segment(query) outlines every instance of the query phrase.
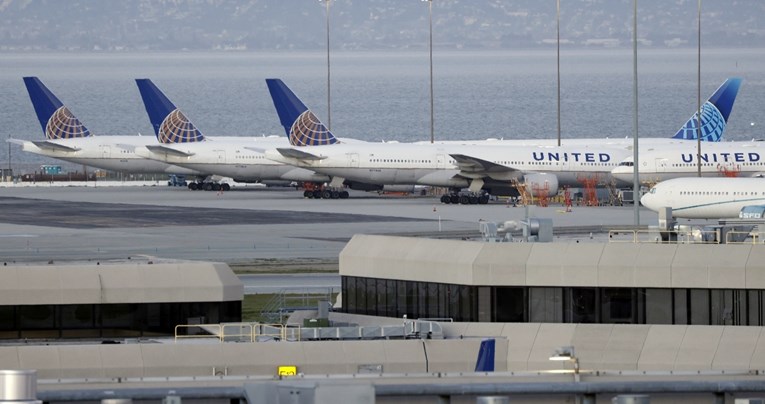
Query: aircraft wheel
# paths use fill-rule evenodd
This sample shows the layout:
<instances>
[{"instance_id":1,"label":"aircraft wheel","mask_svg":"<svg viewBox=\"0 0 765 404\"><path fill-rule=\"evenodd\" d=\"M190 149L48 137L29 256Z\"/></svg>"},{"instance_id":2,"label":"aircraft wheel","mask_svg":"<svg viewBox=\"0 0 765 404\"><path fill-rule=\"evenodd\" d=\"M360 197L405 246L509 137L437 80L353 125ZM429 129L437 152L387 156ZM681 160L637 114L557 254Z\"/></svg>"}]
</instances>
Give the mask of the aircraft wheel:
<instances>
[{"instance_id":1,"label":"aircraft wheel","mask_svg":"<svg viewBox=\"0 0 765 404\"><path fill-rule=\"evenodd\" d=\"M212 191L220 191L221 189L221 185L217 183L213 183L211 186L212 186Z\"/></svg>"},{"instance_id":2,"label":"aircraft wheel","mask_svg":"<svg viewBox=\"0 0 765 404\"><path fill-rule=\"evenodd\" d=\"M322 199L331 199L331 191L328 190L324 190L321 195Z\"/></svg>"},{"instance_id":3,"label":"aircraft wheel","mask_svg":"<svg viewBox=\"0 0 765 404\"><path fill-rule=\"evenodd\" d=\"M221 185L221 189L224 191L230 191L231 187L228 183L224 183L222 184Z\"/></svg>"},{"instance_id":4,"label":"aircraft wheel","mask_svg":"<svg viewBox=\"0 0 765 404\"><path fill-rule=\"evenodd\" d=\"M440 199L441 203L448 204L450 204L451 200L450 196L448 195L442 195Z\"/></svg>"},{"instance_id":5,"label":"aircraft wheel","mask_svg":"<svg viewBox=\"0 0 765 404\"><path fill-rule=\"evenodd\" d=\"M313 198L316 199L321 199L322 195L322 191L318 190L314 190L313 193Z\"/></svg>"},{"instance_id":6,"label":"aircraft wheel","mask_svg":"<svg viewBox=\"0 0 765 404\"><path fill-rule=\"evenodd\" d=\"M451 204L459 204L460 202L460 198L458 195L454 194L452 195L450 195L450 200Z\"/></svg>"},{"instance_id":7,"label":"aircraft wheel","mask_svg":"<svg viewBox=\"0 0 765 404\"><path fill-rule=\"evenodd\" d=\"M313 197L313 191L307 190L305 190L303 194L304 198L312 199Z\"/></svg>"},{"instance_id":8,"label":"aircraft wheel","mask_svg":"<svg viewBox=\"0 0 765 404\"><path fill-rule=\"evenodd\" d=\"M193 182L192 182L188 184L188 188L193 191L197 190L198 188L197 183Z\"/></svg>"},{"instance_id":9,"label":"aircraft wheel","mask_svg":"<svg viewBox=\"0 0 765 404\"><path fill-rule=\"evenodd\" d=\"M341 191L340 194L340 199L348 199L349 197L349 193L346 191Z\"/></svg>"},{"instance_id":10,"label":"aircraft wheel","mask_svg":"<svg viewBox=\"0 0 765 404\"><path fill-rule=\"evenodd\" d=\"M331 191L331 199L339 199L340 195L338 191Z\"/></svg>"},{"instance_id":11,"label":"aircraft wheel","mask_svg":"<svg viewBox=\"0 0 765 404\"><path fill-rule=\"evenodd\" d=\"M478 197L476 196L469 196L468 198L469 204L474 205L474 204L478 204Z\"/></svg>"},{"instance_id":12,"label":"aircraft wheel","mask_svg":"<svg viewBox=\"0 0 765 404\"><path fill-rule=\"evenodd\" d=\"M478 204L482 204L483 205L488 204L489 200L489 196L487 195L483 195L478 198Z\"/></svg>"},{"instance_id":13,"label":"aircraft wheel","mask_svg":"<svg viewBox=\"0 0 765 404\"><path fill-rule=\"evenodd\" d=\"M203 189L206 191L211 191L213 188L213 184L211 183L204 183L203 185Z\"/></svg>"},{"instance_id":14,"label":"aircraft wheel","mask_svg":"<svg viewBox=\"0 0 765 404\"><path fill-rule=\"evenodd\" d=\"M459 203L465 205L469 204L470 202L468 196L464 195L459 197Z\"/></svg>"}]
</instances>

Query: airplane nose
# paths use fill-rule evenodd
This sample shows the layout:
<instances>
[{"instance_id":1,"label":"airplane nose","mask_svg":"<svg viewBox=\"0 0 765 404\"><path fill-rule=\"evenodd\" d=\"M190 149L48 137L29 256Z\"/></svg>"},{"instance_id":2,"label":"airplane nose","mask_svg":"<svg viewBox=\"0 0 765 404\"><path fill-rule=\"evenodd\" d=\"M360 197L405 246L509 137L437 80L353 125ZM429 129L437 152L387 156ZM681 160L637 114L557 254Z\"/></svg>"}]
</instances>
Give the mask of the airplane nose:
<instances>
[{"instance_id":1,"label":"airplane nose","mask_svg":"<svg viewBox=\"0 0 765 404\"><path fill-rule=\"evenodd\" d=\"M618 166L611 170L612 177L619 181L626 183L630 183L633 178L633 171L632 167Z\"/></svg>"},{"instance_id":2,"label":"airplane nose","mask_svg":"<svg viewBox=\"0 0 765 404\"><path fill-rule=\"evenodd\" d=\"M644 206L650 209L654 209L653 206L653 198L651 193L645 193L640 199L640 203Z\"/></svg>"}]
</instances>

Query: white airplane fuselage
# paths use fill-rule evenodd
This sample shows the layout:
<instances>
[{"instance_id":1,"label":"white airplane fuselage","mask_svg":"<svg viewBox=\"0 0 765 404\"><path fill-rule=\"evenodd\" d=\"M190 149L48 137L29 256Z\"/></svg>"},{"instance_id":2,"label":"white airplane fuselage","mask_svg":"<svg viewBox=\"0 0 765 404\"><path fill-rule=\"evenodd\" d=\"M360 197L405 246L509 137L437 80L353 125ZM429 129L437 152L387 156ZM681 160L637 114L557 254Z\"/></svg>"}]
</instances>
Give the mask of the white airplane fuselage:
<instances>
[{"instance_id":1,"label":"white airplane fuselage","mask_svg":"<svg viewBox=\"0 0 765 404\"><path fill-rule=\"evenodd\" d=\"M765 145L761 142L728 142L702 143L701 152L701 176L712 177L729 174L744 177L759 176L765 173ZM653 183L679 177L698 176L697 145L693 142L689 142L693 144L677 145L670 147L652 147L640 152L638 168L639 181ZM633 182L633 160L631 156L624 159L612 172L613 177L621 182L629 183Z\"/></svg>"},{"instance_id":2,"label":"white airplane fuselage","mask_svg":"<svg viewBox=\"0 0 765 404\"><path fill-rule=\"evenodd\" d=\"M329 181L330 177L302 168L283 164L267 159L261 150L268 148L288 146L287 137L249 138L216 138L208 137L202 142L162 144L159 148L157 142L136 151L140 156L150 159L195 170L232 178L237 181L251 182L272 180L281 181L307 181L323 183Z\"/></svg>"},{"instance_id":3,"label":"white airplane fuselage","mask_svg":"<svg viewBox=\"0 0 765 404\"><path fill-rule=\"evenodd\" d=\"M446 187L468 187L472 179L481 179L509 184L513 178L520 179L526 174L545 173L554 175L557 180L557 186L581 186L584 178L593 178L601 182L608 181L611 170L632 151L625 148L573 146L550 147L454 144L415 144L387 143L381 144L313 146L291 149L308 153L315 157L286 156L278 150L266 150L266 157L282 163L295 165L331 176L341 177L349 180L376 184L423 185ZM485 166L468 168L454 159L453 154L477 159L486 162Z\"/></svg>"},{"instance_id":4,"label":"white airplane fuselage","mask_svg":"<svg viewBox=\"0 0 765 404\"><path fill-rule=\"evenodd\" d=\"M143 147L147 144L157 143L153 136L129 136L115 135L113 136L93 136L81 138L44 140L36 142L16 139L8 140L13 143L20 144L23 151L32 153L65 161L118 172L139 174L158 173L197 175L204 174L191 169L170 165L164 162L148 160L136 154L136 148Z\"/></svg>"},{"instance_id":5,"label":"white airplane fuselage","mask_svg":"<svg viewBox=\"0 0 765 404\"><path fill-rule=\"evenodd\" d=\"M759 205L765 205L765 178L729 178L725 177L709 178L688 177L672 179L657 184L641 198L641 203L646 207L654 211L667 207L672 208L673 217L684 218L710 219L725 218L737 218L742 208L746 206Z\"/></svg>"}]
</instances>

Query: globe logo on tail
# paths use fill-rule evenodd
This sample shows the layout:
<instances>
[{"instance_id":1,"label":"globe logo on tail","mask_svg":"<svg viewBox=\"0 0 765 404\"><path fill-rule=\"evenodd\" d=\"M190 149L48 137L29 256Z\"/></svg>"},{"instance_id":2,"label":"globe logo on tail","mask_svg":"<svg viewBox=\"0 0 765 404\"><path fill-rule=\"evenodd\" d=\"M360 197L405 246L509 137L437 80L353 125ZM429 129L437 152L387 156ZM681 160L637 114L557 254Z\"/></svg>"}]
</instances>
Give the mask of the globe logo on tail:
<instances>
[{"instance_id":1,"label":"globe logo on tail","mask_svg":"<svg viewBox=\"0 0 765 404\"><path fill-rule=\"evenodd\" d=\"M701 139L704 141L715 142L721 140L726 124L725 119L715 105L707 101L702 108L701 120L702 128ZM698 118L698 113L696 113L678 132L674 137L689 140L696 140Z\"/></svg>"},{"instance_id":2,"label":"globe logo on tail","mask_svg":"<svg viewBox=\"0 0 765 404\"><path fill-rule=\"evenodd\" d=\"M159 128L157 137L160 143L183 143L196 142L204 140L204 136L196 128L185 116L180 110L176 109L169 114L163 121Z\"/></svg>"},{"instance_id":3,"label":"globe logo on tail","mask_svg":"<svg viewBox=\"0 0 765 404\"><path fill-rule=\"evenodd\" d=\"M45 132L46 138L51 139L63 139L80 138L90 136L89 130L64 106L60 106L50 117L46 125Z\"/></svg>"},{"instance_id":4,"label":"globe logo on tail","mask_svg":"<svg viewBox=\"0 0 765 404\"><path fill-rule=\"evenodd\" d=\"M338 141L326 127L310 110L306 110L297 118L291 127L289 136L290 144L294 146L305 146L328 145L337 143Z\"/></svg>"}]
</instances>

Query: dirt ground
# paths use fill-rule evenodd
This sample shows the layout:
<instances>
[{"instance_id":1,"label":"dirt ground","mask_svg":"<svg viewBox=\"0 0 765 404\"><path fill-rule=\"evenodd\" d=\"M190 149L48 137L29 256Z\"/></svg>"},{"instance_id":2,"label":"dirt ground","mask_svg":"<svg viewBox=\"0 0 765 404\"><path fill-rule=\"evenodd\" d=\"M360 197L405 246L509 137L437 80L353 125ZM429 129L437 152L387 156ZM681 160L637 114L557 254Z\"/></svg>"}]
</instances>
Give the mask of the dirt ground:
<instances>
[{"instance_id":1,"label":"dirt ground","mask_svg":"<svg viewBox=\"0 0 765 404\"><path fill-rule=\"evenodd\" d=\"M236 274L259 273L315 273L319 272L336 273L339 271L338 259L306 258L299 258L297 259L259 259L243 262L233 262L227 263Z\"/></svg>"}]
</instances>

